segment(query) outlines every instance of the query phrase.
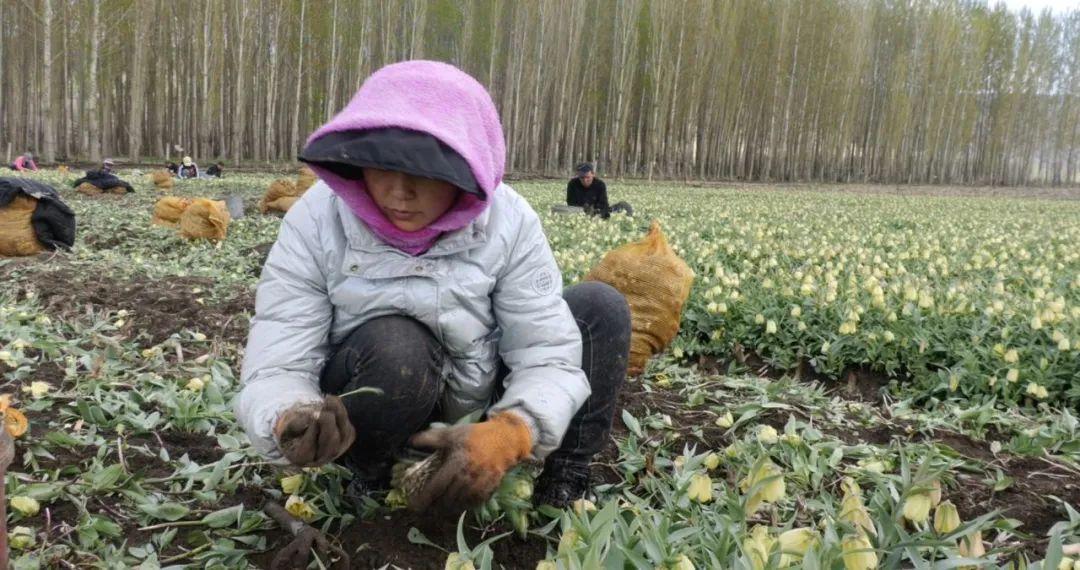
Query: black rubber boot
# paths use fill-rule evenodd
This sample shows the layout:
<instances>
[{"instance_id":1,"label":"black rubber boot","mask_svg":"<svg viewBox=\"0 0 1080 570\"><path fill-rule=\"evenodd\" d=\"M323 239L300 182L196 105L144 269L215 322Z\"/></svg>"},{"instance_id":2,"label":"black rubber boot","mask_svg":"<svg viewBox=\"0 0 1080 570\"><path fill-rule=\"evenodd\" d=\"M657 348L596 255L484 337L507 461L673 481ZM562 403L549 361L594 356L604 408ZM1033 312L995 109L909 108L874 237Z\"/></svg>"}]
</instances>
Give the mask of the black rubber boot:
<instances>
[{"instance_id":1,"label":"black rubber boot","mask_svg":"<svg viewBox=\"0 0 1080 570\"><path fill-rule=\"evenodd\" d=\"M367 465L363 467L359 467L345 455L338 462L352 472L352 477L348 482L344 492L345 498L353 505L355 512L360 513L372 507L372 503L381 504L380 495L384 494L390 490L391 484L390 466L382 462L375 465Z\"/></svg>"},{"instance_id":2,"label":"black rubber boot","mask_svg":"<svg viewBox=\"0 0 1080 570\"><path fill-rule=\"evenodd\" d=\"M587 499L592 500L589 469L587 465L559 462L546 465L538 480L534 497L535 505L548 505L558 508L567 508L579 499Z\"/></svg>"}]
</instances>

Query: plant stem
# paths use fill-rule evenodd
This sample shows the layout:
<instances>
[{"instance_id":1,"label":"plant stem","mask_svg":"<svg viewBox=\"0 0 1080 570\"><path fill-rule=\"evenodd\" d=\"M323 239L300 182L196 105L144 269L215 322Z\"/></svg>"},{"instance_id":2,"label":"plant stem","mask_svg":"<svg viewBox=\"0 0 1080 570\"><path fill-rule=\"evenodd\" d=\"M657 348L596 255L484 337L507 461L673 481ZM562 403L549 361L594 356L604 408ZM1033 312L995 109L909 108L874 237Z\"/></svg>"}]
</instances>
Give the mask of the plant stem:
<instances>
[{"instance_id":1,"label":"plant stem","mask_svg":"<svg viewBox=\"0 0 1080 570\"><path fill-rule=\"evenodd\" d=\"M6 465L0 472L0 523L0 553L0 567L4 568L8 568L8 556L7 519L6 506L7 500L5 496L6 478Z\"/></svg>"},{"instance_id":2,"label":"plant stem","mask_svg":"<svg viewBox=\"0 0 1080 570\"><path fill-rule=\"evenodd\" d=\"M150 531L174 527L178 527L199 526L205 524L200 520L189 520L187 521L178 521L161 523L138 528L139 531Z\"/></svg>"},{"instance_id":3,"label":"plant stem","mask_svg":"<svg viewBox=\"0 0 1080 570\"><path fill-rule=\"evenodd\" d=\"M338 395L339 398L343 399L349 396L360 394L371 394L378 395L383 394L383 390L379 388L369 387L363 387Z\"/></svg>"},{"instance_id":4,"label":"plant stem","mask_svg":"<svg viewBox=\"0 0 1080 570\"><path fill-rule=\"evenodd\" d=\"M151 478L143 479L141 483L148 483L153 484L162 483L166 483L189 478L187 477L174 475L169 477ZM257 461L255 462L248 462L231 465L226 468L227 470L250 467L255 467L273 464L269 461ZM207 464L201 469L213 468L213 464Z\"/></svg>"},{"instance_id":5,"label":"plant stem","mask_svg":"<svg viewBox=\"0 0 1080 570\"><path fill-rule=\"evenodd\" d=\"M166 564L172 563L191 557L208 549L213 545L212 541L181 554L161 560L161 563Z\"/></svg>"},{"instance_id":6,"label":"plant stem","mask_svg":"<svg viewBox=\"0 0 1080 570\"><path fill-rule=\"evenodd\" d=\"M6 472L14 457L14 439L7 430L5 425L0 425L0 568L8 568L9 552L7 525L7 499L5 495L6 487ZM0 414L0 424L4 424L4 418Z\"/></svg>"}]
</instances>

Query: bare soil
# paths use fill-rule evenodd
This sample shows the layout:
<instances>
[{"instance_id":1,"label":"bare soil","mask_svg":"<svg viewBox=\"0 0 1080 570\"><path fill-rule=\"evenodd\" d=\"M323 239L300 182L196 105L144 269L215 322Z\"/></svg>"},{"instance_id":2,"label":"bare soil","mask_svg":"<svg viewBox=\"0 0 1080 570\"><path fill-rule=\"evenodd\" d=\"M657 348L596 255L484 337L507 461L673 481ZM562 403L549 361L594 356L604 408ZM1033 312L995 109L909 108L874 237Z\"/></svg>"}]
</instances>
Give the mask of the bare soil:
<instances>
[{"instance_id":1,"label":"bare soil","mask_svg":"<svg viewBox=\"0 0 1080 570\"><path fill-rule=\"evenodd\" d=\"M457 518L453 517L444 518L401 511L397 511L372 521L358 521L336 535L340 547L351 557L352 569L371 569L385 567L418 570L443 570L448 554L433 547L413 544L407 538L411 528L417 528L426 538L450 552L456 551ZM544 539L531 535L525 541L512 534L492 544L497 568L533 570L538 562L546 557L547 545ZM278 532L268 542L270 549L265 553L252 557L250 561L260 568L268 568L278 550L288 544L292 538ZM509 531L500 526L480 530L466 526L466 540L472 547L486 539Z\"/></svg>"},{"instance_id":2,"label":"bare soil","mask_svg":"<svg viewBox=\"0 0 1080 570\"><path fill-rule=\"evenodd\" d=\"M151 346L184 329L202 332L213 340L240 344L246 336L254 299L246 292L218 304L196 304L191 289L212 285L207 279L191 278L111 280L100 275L84 275L62 264L43 270L30 270L11 280L22 294L33 290L50 315L75 316L91 311L128 309L132 314L123 332ZM897 420L868 429L829 432L848 443L935 442L949 447L958 454L985 465L987 474L997 467L1016 482L996 493L980 474L959 473L949 494L966 520L996 509L1021 523L1026 534L1018 548L1036 556L1046 549L1046 530L1065 517L1061 502L1080 508L1080 474L1042 458L994 455L986 442L950 432L918 433ZM413 526L434 542L449 550L455 549L457 521L397 511L376 521L359 521L337 535L343 548L354 558L353 568L397 567L419 569L444 567L446 552L414 544L406 537ZM677 447L686 444L718 450L730 442L723 429L713 426L709 412L687 407L679 394L663 390L647 391L640 381L629 381L618 403L639 418L654 410L669 414L681 435ZM146 447L148 453L136 452L127 455L128 469L156 477L169 475L156 455L162 446L174 457L187 453L197 463L211 463L223 456L212 437L169 431L153 435L129 435L128 446ZM543 539L508 537L495 543L496 559L503 568L534 568L549 547ZM854 369L832 385L843 397L879 405L889 379L870 370ZM39 513L31 523L53 537L68 531L80 515L75 507L60 501ZM617 456L613 437L592 466L596 482L613 482L620 477L614 466ZM42 462L48 468L76 467L94 454L95 449L56 449L56 460ZM240 503L251 509L260 509L265 498L261 489L243 488L217 508ZM291 539L278 529L267 533L268 551L251 560L260 567L267 567L274 554ZM749 354L742 356L740 363L759 375L777 377L785 372L766 367L759 357ZM65 380L61 367L46 363L36 378L57 386ZM470 545L507 529L491 528L466 532ZM782 428L787 416L787 412L760 416L758 421ZM726 370L726 362L704 359L698 364L706 372ZM109 502L118 499L103 495L90 508L113 510ZM803 367L800 375L807 380L830 381ZM134 521L121 521L130 537L139 535ZM612 436L626 435L626 427L616 418ZM10 277L12 266L0 268L0 278ZM31 421L32 426L49 424L43 413L40 421ZM699 427L700 438L692 433Z\"/></svg>"},{"instance_id":3,"label":"bare soil","mask_svg":"<svg viewBox=\"0 0 1080 570\"><path fill-rule=\"evenodd\" d=\"M222 302L201 304L196 301L195 288L209 289L213 284L210 279L193 277L171 277L167 279L137 278L123 281L104 278L100 275L83 273L65 265L57 265L54 269L28 271L13 280L15 286L23 295L32 290L47 313L63 317L80 315L88 311L117 311L123 309L131 313L123 330L147 346L157 345L183 329L199 332L218 339L239 344L246 338L249 314L253 313L254 299L250 294L242 293ZM10 279L13 268L1 267L0 278Z\"/></svg>"}]
</instances>

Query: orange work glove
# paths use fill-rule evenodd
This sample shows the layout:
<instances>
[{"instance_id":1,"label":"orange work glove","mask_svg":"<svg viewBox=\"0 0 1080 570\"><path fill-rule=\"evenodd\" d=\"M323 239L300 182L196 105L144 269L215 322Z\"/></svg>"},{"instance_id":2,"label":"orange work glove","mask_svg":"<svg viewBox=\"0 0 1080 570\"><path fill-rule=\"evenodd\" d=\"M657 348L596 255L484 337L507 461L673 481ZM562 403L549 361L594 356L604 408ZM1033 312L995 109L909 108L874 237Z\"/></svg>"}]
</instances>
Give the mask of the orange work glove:
<instances>
[{"instance_id":1,"label":"orange work glove","mask_svg":"<svg viewBox=\"0 0 1080 570\"><path fill-rule=\"evenodd\" d=\"M283 455L293 464L302 467L316 467L332 461L347 451L354 441L356 435L345 408L338 396L327 396L321 404L301 404L288 409L280 417L275 426L274 432Z\"/></svg>"},{"instance_id":2,"label":"orange work glove","mask_svg":"<svg viewBox=\"0 0 1080 570\"><path fill-rule=\"evenodd\" d=\"M423 488L409 498L411 509L419 511L433 505L451 509L475 506L488 499L500 483L506 471L528 457L532 450L532 435L524 420L516 413L504 412L492 416L486 421L475 424L433 429L414 435L410 445L443 453L446 459Z\"/></svg>"}]
</instances>

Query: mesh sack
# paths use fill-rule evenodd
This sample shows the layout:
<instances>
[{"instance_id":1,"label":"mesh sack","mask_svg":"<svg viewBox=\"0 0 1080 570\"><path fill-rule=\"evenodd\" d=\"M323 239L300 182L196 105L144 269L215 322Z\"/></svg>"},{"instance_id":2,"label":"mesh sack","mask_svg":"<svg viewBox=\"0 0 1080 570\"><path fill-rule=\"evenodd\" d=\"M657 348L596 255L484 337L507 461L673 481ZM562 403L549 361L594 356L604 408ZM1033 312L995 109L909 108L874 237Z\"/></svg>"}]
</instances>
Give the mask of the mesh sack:
<instances>
[{"instance_id":1,"label":"mesh sack","mask_svg":"<svg viewBox=\"0 0 1080 570\"><path fill-rule=\"evenodd\" d=\"M182 214L191 203L189 199L172 196L165 196L155 203L152 221L153 224L173 228L177 227Z\"/></svg>"},{"instance_id":2,"label":"mesh sack","mask_svg":"<svg viewBox=\"0 0 1080 570\"><path fill-rule=\"evenodd\" d=\"M35 255L47 249L38 240L31 222L32 216L37 207L38 200L24 194L19 194L13 198L9 204L0 208L0 256L11 257Z\"/></svg>"},{"instance_id":3,"label":"mesh sack","mask_svg":"<svg viewBox=\"0 0 1080 570\"><path fill-rule=\"evenodd\" d=\"M96 196L102 194L104 190L102 190L93 184L89 182L84 182L75 188L76 192L89 196Z\"/></svg>"},{"instance_id":4,"label":"mesh sack","mask_svg":"<svg viewBox=\"0 0 1080 570\"><path fill-rule=\"evenodd\" d=\"M275 200L266 204L267 211L276 211L284 213L288 211L296 201L297 201L301 198L297 196L283 196Z\"/></svg>"},{"instance_id":5,"label":"mesh sack","mask_svg":"<svg viewBox=\"0 0 1080 570\"><path fill-rule=\"evenodd\" d=\"M224 201L215 201L203 198L194 200L182 213L179 220L180 236L189 239L198 239L221 240L225 238L231 218Z\"/></svg>"},{"instance_id":6,"label":"mesh sack","mask_svg":"<svg viewBox=\"0 0 1080 570\"><path fill-rule=\"evenodd\" d=\"M265 214L271 211L286 212L303 192L297 188L297 185L290 180L286 179L278 179L271 183L266 192L260 204L260 212ZM284 198L292 198L292 200L281 200Z\"/></svg>"},{"instance_id":7,"label":"mesh sack","mask_svg":"<svg viewBox=\"0 0 1080 570\"><path fill-rule=\"evenodd\" d=\"M163 169L161 170L156 170L150 173L151 180L158 189L169 189L173 187L174 183L172 175L168 170Z\"/></svg>"},{"instance_id":8,"label":"mesh sack","mask_svg":"<svg viewBox=\"0 0 1080 570\"><path fill-rule=\"evenodd\" d=\"M687 264L675 254L668 244L657 221L653 221L648 234L643 240L621 246L611 251L586 275L585 279L607 283L626 296L631 311L632 331L628 375L638 375L643 371L649 358L663 350L675 337L679 329L682 310L691 290L694 274Z\"/></svg>"},{"instance_id":9,"label":"mesh sack","mask_svg":"<svg viewBox=\"0 0 1080 570\"><path fill-rule=\"evenodd\" d=\"M313 171L305 166L301 168L297 178L296 185L297 191L301 194L313 185L317 181L317 177Z\"/></svg>"}]
</instances>

